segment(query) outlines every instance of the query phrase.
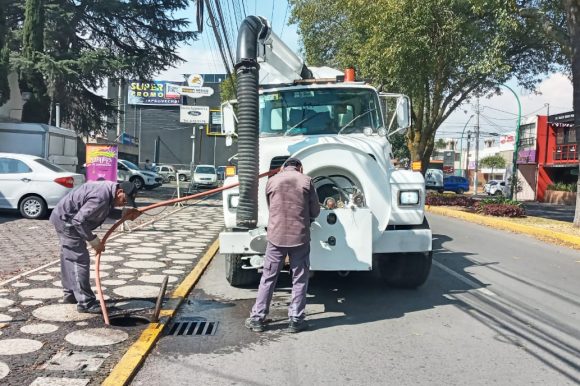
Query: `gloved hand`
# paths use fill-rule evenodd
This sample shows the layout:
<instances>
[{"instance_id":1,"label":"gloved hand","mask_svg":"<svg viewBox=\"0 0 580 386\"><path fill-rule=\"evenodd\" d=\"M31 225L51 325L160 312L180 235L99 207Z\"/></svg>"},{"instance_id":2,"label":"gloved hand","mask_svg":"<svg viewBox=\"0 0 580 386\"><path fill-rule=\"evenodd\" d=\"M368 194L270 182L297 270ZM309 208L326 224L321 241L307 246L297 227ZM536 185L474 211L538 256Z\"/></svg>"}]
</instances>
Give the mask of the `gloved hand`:
<instances>
[{"instance_id":1,"label":"gloved hand","mask_svg":"<svg viewBox=\"0 0 580 386\"><path fill-rule=\"evenodd\" d=\"M133 221L140 216L142 212L135 208L124 208L123 211L123 216L124 218L127 214L128 221L129 220Z\"/></svg>"},{"instance_id":2,"label":"gloved hand","mask_svg":"<svg viewBox=\"0 0 580 386\"><path fill-rule=\"evenodd\" d=\"M88 242L95 251L96 253L103 252L104 252L105 248L104 244L102 244L102 243L98 236L92 240L88 241Z\"/></svg>"}]
</instances>

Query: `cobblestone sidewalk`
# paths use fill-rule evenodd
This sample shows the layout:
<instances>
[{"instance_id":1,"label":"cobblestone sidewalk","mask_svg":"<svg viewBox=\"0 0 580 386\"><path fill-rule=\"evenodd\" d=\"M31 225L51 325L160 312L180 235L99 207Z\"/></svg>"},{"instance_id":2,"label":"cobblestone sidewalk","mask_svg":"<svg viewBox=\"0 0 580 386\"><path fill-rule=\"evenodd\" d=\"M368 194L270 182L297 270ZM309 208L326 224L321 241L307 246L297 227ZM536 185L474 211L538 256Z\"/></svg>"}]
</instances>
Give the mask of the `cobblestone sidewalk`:
<instances>
[{"instance_id":1,"label":"cobblestone sidewalk","mask_svg":"<svg viewBox=\"0 0 580 386\"><path fill-rule=\"evenodd\" d=\"M61 304L60 265L54 264L0 287L0 385L99 385L145 326L127 328L115 327L105 328L100 316L76 313L76 305ZM220 199L208 199L129 233L124 234L108 243L101 265L103 291L112 310L149 316L161 283L167 274L169 280L168 293L191 271L199 258L216 237L224 225ZM91 280L94 284L94 271Z\"/></svg>"}]
</instances>

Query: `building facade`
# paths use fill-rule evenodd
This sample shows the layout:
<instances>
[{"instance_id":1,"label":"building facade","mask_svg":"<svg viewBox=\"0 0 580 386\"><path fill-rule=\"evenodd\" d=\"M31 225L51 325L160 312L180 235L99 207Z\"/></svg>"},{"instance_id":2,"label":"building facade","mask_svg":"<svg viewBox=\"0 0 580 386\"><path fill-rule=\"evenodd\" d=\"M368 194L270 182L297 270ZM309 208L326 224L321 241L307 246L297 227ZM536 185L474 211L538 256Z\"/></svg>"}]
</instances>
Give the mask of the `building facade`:
<instances>
[{"instance_id":1,"label":"building facade","mask_svg":"<svg viewBox=\"0 0 580 386\"><path fill-rule=\"evenodd\" d=\"M221 134L220 85L225 79L225 74L201 74L203 88L212 90L211 95L195 98L172 93L170 87L174 85L188 86L186 81L121 81L121 90L118 83L110 83L108 89L108 97L114 100L120 111L113 123L116 129L109 132L108 139L123 142L134 142L138 144L138 151L133 162L143 164L147 159L158 164L171 164L189 169L193 165L204 164L217 165L227 165L229 160L237 151L235 144L230 147L225 146L225 137ZM209 108L209 123L183 123L179 113L183 106L196 106Z\"/></svg>"}]
</instances>

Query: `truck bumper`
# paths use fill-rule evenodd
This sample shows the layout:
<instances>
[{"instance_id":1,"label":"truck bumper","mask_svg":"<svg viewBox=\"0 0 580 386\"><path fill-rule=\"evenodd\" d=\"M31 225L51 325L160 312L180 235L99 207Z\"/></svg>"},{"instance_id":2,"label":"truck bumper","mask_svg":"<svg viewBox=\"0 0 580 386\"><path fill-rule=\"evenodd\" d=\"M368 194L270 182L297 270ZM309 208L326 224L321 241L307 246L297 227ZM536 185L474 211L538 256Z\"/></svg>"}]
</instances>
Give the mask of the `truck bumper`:
<instances>
[{"instance_id":1,"label":"truck bumper","mask_svg":"<svg viewBox=\"0 0 580 386\"><path fill-rule=\"evenodd\" d=\"M432 232L428 227L426 229L408 229L388 230L383 232L382 236L373 243L373 253L400 253L423 252L432 251Z\"/></svg>"},{"instance_id":2,"label":"truck bumper","mask_svg":"<svg viewBox=\"0 0 580 386\"><path fill-rule=\"evenodd\" d=\"M400 253L427 252L432 250L432 231L428 228L420 229L408 229L386 230L373 244L372 253ZM252 235L248 232L237 232L227 231L220 233L219 237L220 243L220 253L225 254L265 254L266 243L265 235Z\"/></svg>"}]
</instances>

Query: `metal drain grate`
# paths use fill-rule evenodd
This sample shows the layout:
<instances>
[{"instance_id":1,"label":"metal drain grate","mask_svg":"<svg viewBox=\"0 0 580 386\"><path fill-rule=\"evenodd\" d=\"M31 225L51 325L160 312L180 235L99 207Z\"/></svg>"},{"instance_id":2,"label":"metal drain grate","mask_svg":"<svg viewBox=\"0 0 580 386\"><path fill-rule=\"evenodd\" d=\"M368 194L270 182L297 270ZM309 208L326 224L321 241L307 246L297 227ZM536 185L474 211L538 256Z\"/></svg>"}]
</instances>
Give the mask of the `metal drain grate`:
<instances>
[{"instance_id":1,"label":"metal drain grate","mask_svg":"<svg viewBox=\"0 0 580 386\"><path fill-rule=\"evenodd\" d=\"M214 335L217 329L218 323L217 321L208 321L197 320L193 321L176 321L171 328L168 333L168 335L175 336L209 336Z\"/></svg>"}]
</instances>

